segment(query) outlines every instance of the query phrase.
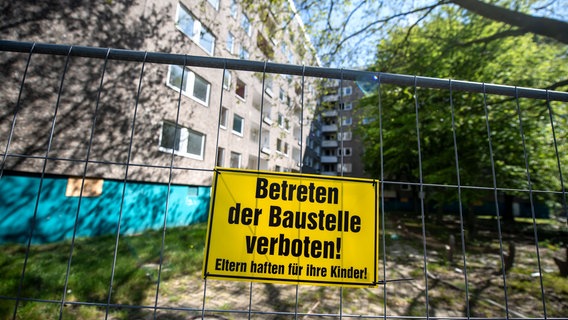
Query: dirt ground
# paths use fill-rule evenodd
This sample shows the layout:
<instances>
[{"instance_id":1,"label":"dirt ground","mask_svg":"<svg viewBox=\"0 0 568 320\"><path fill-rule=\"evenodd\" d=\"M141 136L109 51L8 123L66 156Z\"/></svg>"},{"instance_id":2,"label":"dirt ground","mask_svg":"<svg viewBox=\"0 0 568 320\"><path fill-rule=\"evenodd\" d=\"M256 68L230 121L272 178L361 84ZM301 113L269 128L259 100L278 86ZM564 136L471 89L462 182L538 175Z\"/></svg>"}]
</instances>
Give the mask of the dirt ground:
<instances>
[{"instance_id":1,"label":"dirt ground","mask_svg":"<svg viewBox=\"0 0 568 320\"><path fill-rule=\"evenodd\" d=\"M467 276L463 267L463 255L455 253L450 264L448 247L444 246L439 250L428 250L426 263L428 267L427 277L424 276L424 254L406 241L390 240L387 249L386 269L381 266L379 273L381 279L385 270L387 283L376 288L348 288L287 285L210 280L204 281L199 273L162 282L157 306L169 308L158 310L158 319L184 319L195 317L201 318L201 309L205 308L206 319L248 319L250 314L250 319L295 319L294 314L298 312L298 319L336 319L340 316L363 318L382 317L385 313L389 316L414 316L425 317L427 311L431 317L507 317L506 310L511 318L544 317L544 308L537 260L534 245L516 245L516 263L504 279L501 272L501 256L494 246L488 246L482 254L467 255ZM568 279L564 279L564 285L557 287L544 287L547 316L567 316L563 312L568 309L568 294L566 290ZM551 257L560 256L561 252L544 248L540 248L541 268L544 280L558 272ZM155 305L155 292L148 292L146 305ZM152 313L141 319L153 319ZM504 280L508 290L504 291ZM434 246L435 240L429 239Z\"/></svg>"}]
</instances>

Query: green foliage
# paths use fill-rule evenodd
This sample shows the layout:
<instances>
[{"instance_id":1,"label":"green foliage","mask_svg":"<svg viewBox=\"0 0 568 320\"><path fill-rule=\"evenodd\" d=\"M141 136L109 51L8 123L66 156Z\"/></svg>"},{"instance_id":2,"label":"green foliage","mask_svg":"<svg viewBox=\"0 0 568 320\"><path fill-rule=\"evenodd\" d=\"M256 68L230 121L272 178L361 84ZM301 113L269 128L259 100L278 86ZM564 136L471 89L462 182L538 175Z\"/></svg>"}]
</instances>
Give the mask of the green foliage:
<instances>
[{"instance_id":1,"label":"green foliage","mask_svg":"<svg viewBox=\"0 0 568 320\"><path fill-rule=\"evenodd\" d=\"M454 129L457 143L461 185L493 187L491 150L493 154L497 184L499 188L528 189L528 183L521 129L525 139L532 189L560 191L560 184L548 107L545 101L506 97L444 90L404 88L383 84L380 88L380 111L378 93L368 96L362 104L369 118L382 119L383 154L385 179L419 182L417 123L420 135L420 154L422 161L423 182L435 184L457 184L456 161L454 143ZM511 27L501 23L493 22L451 6L444 6L414 28L397 27L377 47L376 71L540 88L544 88L565 79L568 69L568 57L565 46L538 36L528 34L512 37L497 36ZM361 128L366 150L364 159L367 170L379 178L381 165L379 120ZM567 163L566 126L567 105L563 103L551 103L562 166ZM452 201L458 193L446 194L442 192L433 195L434 200ZM478 192L465 192L464 196L470 201L477 201L482 195Z\"/></svg>"}]
</instances>

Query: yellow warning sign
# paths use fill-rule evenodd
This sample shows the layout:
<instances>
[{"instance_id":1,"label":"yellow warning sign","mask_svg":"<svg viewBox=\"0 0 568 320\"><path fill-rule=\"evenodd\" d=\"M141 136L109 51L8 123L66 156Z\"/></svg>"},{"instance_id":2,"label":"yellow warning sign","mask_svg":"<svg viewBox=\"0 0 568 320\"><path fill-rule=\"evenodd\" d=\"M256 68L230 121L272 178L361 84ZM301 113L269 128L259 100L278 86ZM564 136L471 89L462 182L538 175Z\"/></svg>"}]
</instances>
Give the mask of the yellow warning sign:
<instances>
[{"instance_id":1,"label":"yellow warning sign","mask_svg":"<svg viewBox=\"0 0 568 320\"><path fill-rule=\"evenodd\" d=\"M205 278L291 283L362 287L377 286L378 250L378 180L360 179L216 168L213 185L203 272Z\"/></svg>"}]
</instances>

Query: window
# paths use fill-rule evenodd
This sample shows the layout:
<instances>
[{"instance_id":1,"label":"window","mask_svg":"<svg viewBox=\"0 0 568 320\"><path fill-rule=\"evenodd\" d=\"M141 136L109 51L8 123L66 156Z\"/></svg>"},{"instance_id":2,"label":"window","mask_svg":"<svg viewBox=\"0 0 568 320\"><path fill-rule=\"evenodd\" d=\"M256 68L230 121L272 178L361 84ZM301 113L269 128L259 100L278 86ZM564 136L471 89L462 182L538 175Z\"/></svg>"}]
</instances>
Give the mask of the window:
<instances>
[{"instance_id":1,"label":"window","mask_svg":"<svg viewBox=\"0 0 568 320\"><path fill-rule=\"evenodd\" d=\"M257 42L257 46L260 50L265 56L267 58L270 60L274 59L274 50L267 39L259 32L258 31L256 38Z\"/></svg>"},{"instance_id":2,"label":"window","mask_svg":"<svg viewBox=\"0 0 568 320\"><path fill-rule=\"evenodd\" d=\"M286 100L286 94L283 88L280 88L279 94L279 98L281 102L285 102Z\"/></svg>"},{"instance_id":3,"label":"window","mask_svg":"<svg viewBox=\"0 0 568 320\"><path fill-rule=\"evenodd\" d=\"M237 78L237 83L235 92L237 96L244 100L246 100L246 85L242 80L238 79Z\"/></svg>"},{"instance_id":4,"label":"window","mask_svg":"<svg viewBox=\"0 0 568 320\"><path fill-rule=\"evenodd\" d=\"M272 98L273 94L273 89L272 91L273 85L273 81L271 77L269 76L268 75L265 79L265 91L268 96Z\"/></svg>"},{"instance_id":5,"label":"window","mask_svg":"<svg viewBox=\"0 0 568 320\"><path fill-rule=\"evenodd\" d=\"M352 87L348 86L349 87L343 87L342 90L343 90L343 94L344 96L348 96L352 94Z\"/></svg>"},{"instance_id":6,"label":"window","mask_svg":"<svg viewBox=\"0 0 568 320\"><path fill-rule=\"evenodd\" d=\"M278 113L278 117L277 120L279 126L287 131L291 128L290 127L289 121L282 113Z\"/></svg>"},{"instance_id":7,"label":"window","mask_svg":"<svg viewBox=\"0 0 568 320\"><path fill-rule=\"evenodd\" d=\"M255 143L258 143L259 139L259 129L257 124L251 124L250 127L250 136L249 136L251 141Z\"/></svg>"},{"instance_id":8,"label":"window","mask_svg":"<svg viewBox=\"0 0 568 320\"><path fill-rule=\"evenodd\" d=\"M343 118L342 121L342 125L344 126L348 126L352 124L352 118L350 117L346 117L348 118Z\"/></svg>"},{"instance_id":9,"label":"window","mask_svg":"<svg viewBox=\"0 0 568 320\"><path fill-rule=\"evenodd\" d=\"M169 65L168 80L167 85L177 90L181 90L182 93L207 106L209 101L210 87L210 83L203 78L186 68L185 73L181 66L173 65Z\"/></svg>"},{"instance_id":10,"label":"window","mask_svg":"<svg viewBox=\"0 0 568 320\"><path fill-rule=\"evenodd\" d=\"M238 8L237 7L236 0L231 0L230 9L231 16L236 19L237 15Z\"/></svg>"},{"instance_id":11,"label":"window","mask_svg":"<svg viewBox=\"0 0 568 320\"><path fill-rule=\"evenodd\" d=\"M252 33L251 24L249 18L243 12L241 19L241 26L250 37Z\"/></svg>"},{"instance_id":12,"label":"window","mask_svg":"<svg viewBox=\"0 0 568 320\"><path fill-rule=\"evenodd\" d=\"M244 128L244 118L236 114L234 114L233 119L232 132L238 135L243 136Z\"/></svg>"},{"instance_id":13,"label":"window","mask_svg":"<svg viewBox=\"0 0 568 320\"><path fill-rule=\"evenodd\" d=\"M222 106L221 111L219 124L221 128L226 129L227 125L228 117L228 109Z\"/></svg>"},{"instance_id":14,"label":"window","mask_svg":"<svg viewBox=\"0 0 568 320\"><path fill-rule=\"evenodd\" d=\"M288 143L285 142L278 138L277 141L276 150L281 153L287 155L288 155L288 150L289 146Z\"/></svg>"},{"instance_id":15,"label":"window","mask_svg":"<svg viewBox=\"0 0 568 320\"><path fill-rule=\"evenodd\" d=\"M352 164L350 163L345 163L343 164L338 164L337 167L337 172L341 173L342 172L347 173L351 173L352 171Z\"/></svg>"},{"instance_id":16,"label":"window","mask_svg":"<svg viewBox=\"0 0 568 320\"><path fill-rule=\"evenodd\" d=\"M230 32L228 32L227 36L226 45L226 49L230 52L228 53L234 54L234 49L235 39L234 35Z\"/></svg>"},{"instance_id":17,"label":"window","mask_svg":"<svg viewBox=\"0 0 568 320\"><path fill-rule=\"evenodd\" d=\"M339 140L346 141L350 141L352 138L352 132L349 131L340 133Z\"/></svg>"},{"instance_id":18,"label":"window","mask_svg":"<svg viewBox=\"0 0 568 320\"><path fill-rule=\"evenodd\" d=\"M373 117L367 118L369 117L366 117L362 119L362 124L364 124L364 125L372 123L374 120L374 118Z\"/></svg>"},{"instance_id":19,"label":"window","mask_svg":"<svg viewBox=\"0 0 568 320\"><path fill-rule=\"evenodd\" d=\"M220 0L208 0L208 2L216 9L214 10L218 10L219 8L219 4Z\"/></svg>"},{"instance_id":20,"label":"window","mask_svg":"<svg viewBox=\"0 0 568 320\"><path fill-rule=\"evenodd\" d=\"M232 75L230 71L226 69L224 70L223 87L224 89L229 90L231 85L232 77Z\"/></svg>"},{"instance_id":21,"label":"window","mask_svg":"<svg viewBox=\"0 0 568 320\"><path fill-rule=\"evenodd\" d=\"M342 148L344 149L339 148L338 150L337 148L337 155L340 156L348 157L352 155L352 148Z\"/></svg>"},{"instance_id":22,"label":"window","mask_svg":"<svg viewBox=\"0 0 568 320\"><path fill-rule=\"evenodd\" d=\"M197 44L209 54L212 55L214 54L214 50L215 38L209 29L207 28L189 12L187 8L182 5L178 3L178 8L176 18L176 27L193 41Z\"/></svg>"},{"instance_id":23,"label":"window","mask_svg":"<svg viewBox=\"0 0 568 320\"><path fill-rule=\"evenodd\" d=\"M248 168L251 169L255 170L258 169L258 157L254 155L250 155L249 153L248 160Z\"/></svg>"},{"instance_id":24,"label":"window","mask_svg":"<svg viewBox=\"0 0 568 320\"><path fill-rule=\"evenodd\" d=\"M352 103L341 103L339 106L340 110L352 110Z\"/></svg>"},{"instance_id":25,"label":"window","mask_svg":"<svg viewBox=\"0 0 568 320\"><path fill-rule=\"evenodd\" d=\"M173 123L164 121L162 125L162 130L160 140L160 145L159 150L166 152L173 152L177 155L185 156L201 160L203 160L205 140L205 135L199 132L177 125L177 126Z\"/></svg>"},{"instance_id":26,"label":"window","mask_svg":"<svg viewBox=\"0 0 568 320\"><path fill-rule=\"evenodd\" d=\"M224 159L225 149L220 147L218 147L217 154L216 166L221 167L224 165Z\"/></svg>"},{"instance_id":27,"label":"window","mask_svg":"<svg viewBox=\"0 0 568 320\"><path fill-rule=\"evenodd\" d=\"M231 152L230 159L230 167L233 168L240 168L241 166L241 153Z\"/></svg>"},{"instance_id":28,"label":"window","mask_svg":"<svg viewBox=\"0 0 568 320\"><path fill-rule=\"evenodd\" d=\"M239 58L241 59L248 60L250 55L249 54L248 50L246 50L242 45L240 48L239 54Z\"/></svg>"}]
</instances>

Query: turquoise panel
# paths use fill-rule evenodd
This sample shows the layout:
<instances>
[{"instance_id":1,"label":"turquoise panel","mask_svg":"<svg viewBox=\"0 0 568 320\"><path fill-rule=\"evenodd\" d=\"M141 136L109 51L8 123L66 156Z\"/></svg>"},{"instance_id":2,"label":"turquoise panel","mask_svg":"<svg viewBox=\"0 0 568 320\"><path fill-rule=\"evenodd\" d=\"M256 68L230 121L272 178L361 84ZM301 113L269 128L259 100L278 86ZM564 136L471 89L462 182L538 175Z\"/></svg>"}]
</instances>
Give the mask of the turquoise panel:
<instances>
[{"instance_id":1,"label":"turquoise panel","mask_svg":"<svg viewBox=\"0 0 568 320\"><path fill-rule=\"evenodd\" d=\"M65 197L67 177L46 177L42 180L38 177L30 176L4 175L0 181L0 243L27 243L33 225L32 243L36 244L53 242L71 238L75 231L77 237L87 237L108 234L116 234L120 222L120 234L134 234L149 229L164 228L164 219L168 227L183 226L206 221L210 198L210 187L170 185L168 198L168 184L157 184L128 181L124 189L124 181L104 180L102 194L97 197ZM37 197L41 182L41 195Z\"/></svg>"}]
</instances>

